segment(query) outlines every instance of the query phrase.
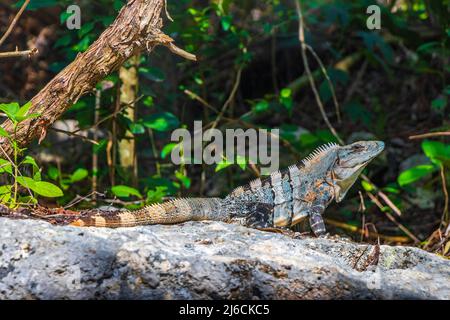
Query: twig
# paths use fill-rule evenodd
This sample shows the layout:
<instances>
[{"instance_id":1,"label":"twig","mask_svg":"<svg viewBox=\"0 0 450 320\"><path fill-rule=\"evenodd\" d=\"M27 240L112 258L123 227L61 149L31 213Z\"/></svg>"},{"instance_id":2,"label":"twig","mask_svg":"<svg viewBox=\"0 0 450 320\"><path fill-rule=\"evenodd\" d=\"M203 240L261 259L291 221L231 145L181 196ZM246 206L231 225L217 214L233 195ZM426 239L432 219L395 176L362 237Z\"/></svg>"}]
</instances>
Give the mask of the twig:
<instances>
[{"instance_id":1,"label":"twig","mask_svg":"<svg viewBox=\"0 0 450 320\"><path fill-rule=\"evenodd\" d=\"M38 49L36 48L34 48L30 50L20 51L2 52L0 52L0 59L7 58L16 57L27 56L30 58L38 53Z\"/></svg>"},{"instance_id":2,"label":"twig","mask_svg":"<svg viewBox=\"0 0 450 320\"><path fill-rule=\"evenodd\" d=\"M361 234L362 230L356 226L351 225L341 222L327 218L324 218L325 222L336 227L347 230L354 233ZM406 243L410 241L411 240L407 237L399 236L390 236L384 235L374 232L369 232L369 237L377 239L378 237L387 241L394 242Z\"/></svg>"},{"instance_id":3,"label":"twig","mask_svg":"<svg viewBox=\"0 0 450 320\"><path fill-rule=\"evenodd\" d=\"M401 216L402 214L400 210L388 197L385 193L380 190L377 190L377 194L398 216Z\"/></svg>"},{"instance_id":4,"label":"twig","mask_svg":"<svg viewBox=\"0 0 450 320\"><path fill-rule=\"evenodd\" d=\"M216 113L219 114L219 111L209 103L201 97L199 96L195 93L185 88L184 93L187 95L192 99L197 101L199 102L206 107L210 109Z\"/></svg>"},{"instance_id":5,"label":"twig","mask_svg":"<svg viewBox=\"0 0 450 320\"><path fill-rule=\"evenodd\" d=\"M168 19L173 22L174 21L172 17L171 17L169 13L168 8L167 0L165 0L165 4L164 2L165 8L165 13Z\"/></svg>"},{"instance_id":6,"label":"twig","mask_svg":"<svg viewBox=\"0 0 450 320\"><path fill-rule=\"evenodd\" d=\"M362 65L359 71L358 72L354 82L353 82L348 90L344 100L342 105L346 105L351 99L357 88L359 83L361 82L368 65L368 61L366 60L365 60Z\"/></svg>"},{"instance_id":7,"label":"twig","mask_svg":"<svg viewBox=\"0 0 450 320\"><path fill-rule=\"evenodd\" d=\"M71 136L76 137L89 142L95 145L97 145L99 144L96 140L90 139L84 136L73 132L60 129L52 127L50 130L61 133Z\"/></svg>"},{"instance_id":8,"label":"twig","mask_svg":"<svg viewBox=\"0 0 450 320\"><path fill-rule=\"evenodd\" d=\"M361 237L360 241L362 242L366 233L365 213L366 209L363 196L361 191L358 191L358 192L360 199L360 204L359 211L361 212L362 216L362 220L361 224L362 226L361 233ZM368 233L368 230L367 231Z\"/></svg>"},{"instance_id":9,"label":"twig","mask_svg":"<svg viewBox=\"0 0 450 320\"><path fill-rule=\"evenodd\" d=\"M387 217L390 220L401 230L410 238L416 243L418 243L421 241L413 234L403 225L396 220L389 212L385 211L383 206L379 200L372 194L368 191L367 194L372 201Z\"/></svg>"},{"instance_id":10,"label":"twig","mask_svg":"<svg viewBox=\"0 0 450 320\"><path fill-rule=\"evenodd\" d=\"M117 109L111 114L100 120L92 125L90 128L95 128L99 126L102 123L110 119L115 117L126 108L131 106L143 98L143 95L142 95L132 102L124 105L119 108L115 108ZM78 129L72 132L72 133L76 133L82 130L83 130L87 129L78 128Z\"/></svg>"},{"instance_id":11,"label":"twig","mask_svg":"<svg viewBox=\"0 0 450 320\"><path fill-rule=\"evenodd\" d=\"M237 73L235 82L231 92L228 98L224 104L219 114L213 123L211 127L212 129L216 128L218 124L222 118L227 109L234 99L240 84L243 67L241 66L238 71Z\"/></svg>"},{"instance_id":12,"label":"twig","mask_svg":"<svg viewBox=\"0 0 450 320\"><path fill-rule=\"evenodd\" d=\"M17 164L12 161L12 160L7 153L6 153L1 144L0 145L0 149L7 159L11 164L13 166L17 169L18 174L23 177L23 176L19 169L18 168ZM33 194L30 189L29 189L27 185L25 187L28 191L30 195L32 198L34 197Z\"/></svg>"},{"instance_id":13,"label":"twig","mask_svg":"<svg viewBox=\"0 0 450 320\"><path fill-rule=\"evenodd\" d=\"M188 60L195 61L197 61L197 59L196 55L190 53L178 47L173 43L169 43L165 45L171 52L184 58Z\"/></svg>"},{"instance_id":14,"label":"twig","mask_svg":"<svg viewBox=\"0 0 450 320\"><path fill-rule=\"evenodd\" d=\"M98 175L98 154L95 149L96 148L92 148L92 185L91 183L94 202L95 205L96 203L97 197ZM95 104L94 123L98 123L99 119L100 110L101 104L101 98L102 92L100 89L96 89ZM94 127L94 139L97 140L98 138L98 126Z\"/></svg>"},{"instance_id":15,"label":"twig","mask_svg":"<svg viewBox=\"0 0 450 320\"><path fill-rule=\"evenodd\" d=\"M450 131L445 131L447 132L433 132L422 134L417 135L409 136L409 139L421 139L433 137L440 136L450 136Z\"/></svg>"},{"instance_id":16,"label":"twig","mask_svg":"<svg viewBox=\"0 0 450 320\"><path fill-rule=\"evenodd\" d=\"M22 6L16 15L5 33L0 40L0 46L2 45L11 33L21 16L30 2L30 0L25 0Z\"/></svg>"},{"instance_id":17,"label":"twig","mask_svg":"<svg viewBox=\"0 0 450 320\"><path fill-rule=\"evenodd\" d=\"M333 102L335 106L338 123L341 123L341 119L340 108L336 95L335 90L327 71L323 63L320 58L311 46L307 45L306 46L306 47L311 53L314 57L318 63L326 79L330 89L332 96Z\"/></svg>"},{"instance_id":18,"label":"twig","mask_svg":"<svg viewBox=\"0 0 450 320\"><path fill-rule=\"evenodd\" d=\"M62 208L67 209L79 203L86 200L96 201L97 196L104 197L105 197L105 194L100 193L96 191L94 191L89 194L85 196L76 195L76 197L65 206ZM92 197L94 198L91 198Z\"/></svg>"},{"instance_id":19,"label":"twig","mask_svg":"<svg viewBox=\"0 0 450 320\"><path fill-rule=\"evenodd\" d=\"M449 196L447 189L446 183L445 170L444 166L442 163L440 166L440 170L442 182L442 186L445 198L444 202L444 206L443 213L441 221L444 226L445 224L443 223L448 222Z\"/></svg>"},{"instance_id":20,"label":"twig","mask_svg":"<svg viewBox=\"0 0 450 320\"><path fill-rule=\"evenodd\" d=\"M390 200L388 196L375 185L365 174L362 174L361 177L364 180L374 186L377 194L398 216L401 216L402 214L401 210Z\"/></svg>"},{"instance_id":21,"label":"twig","mask_svg":"<svg viewBox=\"0 0 450 320\"><path fill-rule=\"evenodd\" d=\"M308 76L312 91L313 91L317 105L318 105L320 112L325 122L329 129L335 137L340 144L344 144L343 140L339 136L337 132L329 120L327 116L322 102L315 83L308 61L306 52L307 50L307 45L305 42L304 28L304 24L303 17L299 1L295 0L297 14L299 18L299 38L301 45L301 52L305 70Z\"/></svg>"}]
</instances>

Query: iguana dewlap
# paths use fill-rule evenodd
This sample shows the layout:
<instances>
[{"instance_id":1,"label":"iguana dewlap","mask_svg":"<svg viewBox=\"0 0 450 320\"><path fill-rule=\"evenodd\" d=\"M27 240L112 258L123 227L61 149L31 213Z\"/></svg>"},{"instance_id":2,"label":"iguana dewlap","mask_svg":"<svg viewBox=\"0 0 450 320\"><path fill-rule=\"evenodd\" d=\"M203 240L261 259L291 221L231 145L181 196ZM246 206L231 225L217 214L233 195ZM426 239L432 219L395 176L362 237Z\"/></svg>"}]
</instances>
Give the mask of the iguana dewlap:
<instances>
[{"instance_id":1,"label":"iguana dewlap","mask_svg":"<svg viewBox=\"0 0 450 320\"><path fill-rule=\"evenodd\" d=\"M126 227L155 224L174 224L188 221L207 220L224 221L228 222L239 221L249 227L264 229L269 228L283 228L293 226L302 220L309 217L310 226L316 235L321 235L325 233L325 227L322 216L326 208L333 200L340 202L354 183L367 164L383 151L385 143L378 141L362 141L345 146L341 146L331 143L318 148L306 158L298 164L281 171L274 172L267 178L254 180L247 185L237 188L223 199L219 198L187 198L177 199L160 204L156 204L134 211L127 211L107 212L97 211L82 215L78 220L74 221L71 225L83 227Z\"/></svg>"}]
</instances>

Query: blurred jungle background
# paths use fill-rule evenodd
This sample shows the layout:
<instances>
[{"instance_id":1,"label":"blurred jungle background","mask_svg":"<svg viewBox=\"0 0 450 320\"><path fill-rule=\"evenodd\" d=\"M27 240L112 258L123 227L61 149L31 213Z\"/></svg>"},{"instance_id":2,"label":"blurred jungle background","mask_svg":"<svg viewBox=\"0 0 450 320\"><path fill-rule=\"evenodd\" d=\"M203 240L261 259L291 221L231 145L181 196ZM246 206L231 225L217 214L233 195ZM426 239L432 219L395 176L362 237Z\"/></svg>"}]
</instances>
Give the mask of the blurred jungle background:
<instances>
[{"instance_id":1,"label":"blurred jungle background","mask_svg":"<svg viewBox=\"0 0 450 320\"><path fill-rule=\"evenodd\" d=\"M167 15L163 14L164 32L172 37L180 47L197 55L199 62L186 61L161 46L148 55L144 53L134 57L98 85L95 91L83 97L58 120L40 144L34 143L24 152L23 169L19 176L7 159L0 160L2 180L0 202L12 206L22 203L37 203L47 207L88 208L107 205L135 208L176 196L224 196L235 187L259 176L258 165L232 165L225 161L218 165L173 165L169 156L174 145L169 138L175 128L193 129L193 120L202 120L205 127L230 128L279 128L281 132L281 168L296 163L321 144L342 140L346 143L369 139L384 140L386 151L370 165L341 204L330 206L325 216L329 232L351 237L357 241L415 245L442 255L449 255L450 117L449 101L450 87L448 82L450 38L449 0L328 1L324 0L299 1L299 9L294 0L168 0ZM39 53L29 57L0 58L0 93L1 113L10 118L81 52L85 51L113 21L124 4L124 0L69 1L59 0L32 0L7 39L0 47L0 52L37 48ZM2 0L0 7L0 35L4 34L24 2ZM66 27L67 7L75 3L81 7L82 29L70 30ZM376 4L381 10L381 29L369 29L367 7ZM14 184L32 186L31 194L14 195ZM305 46L301 46L299 38L299 12L303 15Z\"/></svg>"}]
</instances>

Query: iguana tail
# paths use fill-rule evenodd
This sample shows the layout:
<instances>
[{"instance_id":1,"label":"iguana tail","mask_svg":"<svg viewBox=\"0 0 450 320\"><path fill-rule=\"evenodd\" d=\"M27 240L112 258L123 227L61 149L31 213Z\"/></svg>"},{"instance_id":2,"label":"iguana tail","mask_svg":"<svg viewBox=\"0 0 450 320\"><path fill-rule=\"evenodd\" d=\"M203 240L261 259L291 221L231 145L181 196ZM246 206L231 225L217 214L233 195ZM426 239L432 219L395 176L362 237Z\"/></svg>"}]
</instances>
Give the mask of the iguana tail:
<instances>
[{"instance_id":1,"label":"iguana tail","mask_svg":"<svg viewBox=\"0 0 450 320\"><path fill-rule=\"evenodd\" d=\"M189 221L207 220L224 221L228 218L222 214L222 199L218 198L181 198L158 204L151 205L135 211L94 211L80 216L77 220L73 221L70 225L82 227L105 227L109 228L128 227L156 224L174 224Z\"/></svg>"}]
</instances>

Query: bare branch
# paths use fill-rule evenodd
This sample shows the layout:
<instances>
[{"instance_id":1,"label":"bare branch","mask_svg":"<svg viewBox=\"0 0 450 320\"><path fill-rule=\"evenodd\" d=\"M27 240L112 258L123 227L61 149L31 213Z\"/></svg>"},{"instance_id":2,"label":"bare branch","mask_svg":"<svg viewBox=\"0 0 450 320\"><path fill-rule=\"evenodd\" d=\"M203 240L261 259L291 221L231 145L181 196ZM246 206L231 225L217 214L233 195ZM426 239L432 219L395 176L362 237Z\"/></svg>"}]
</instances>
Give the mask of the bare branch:
<instances>
[{"instance_id":1,"label":"bare branch","mask_svg":"<svg viewBox=\"0 0 450 320\"><path fill-rule=\"evenodd\" d=\"M0 40L0 46L2 45L11 33L21 16L23 12L24 12L30 1L31 0L25 0L21 8L15 17L5 33Z\"/></svg>"},{"instance_id":2,"label":"bare branch","mask_svg":"<svg viewBox=\"0 0 450 320\"><path fill-rule=\"evenodd\" d=\"M8 58L17 57L27 56L30 58L38 53L38 49L36 48L34 48L30 50L20 51L2 52L0 52L0 59L4 58Z\"/></svg>"}]
</instances>

